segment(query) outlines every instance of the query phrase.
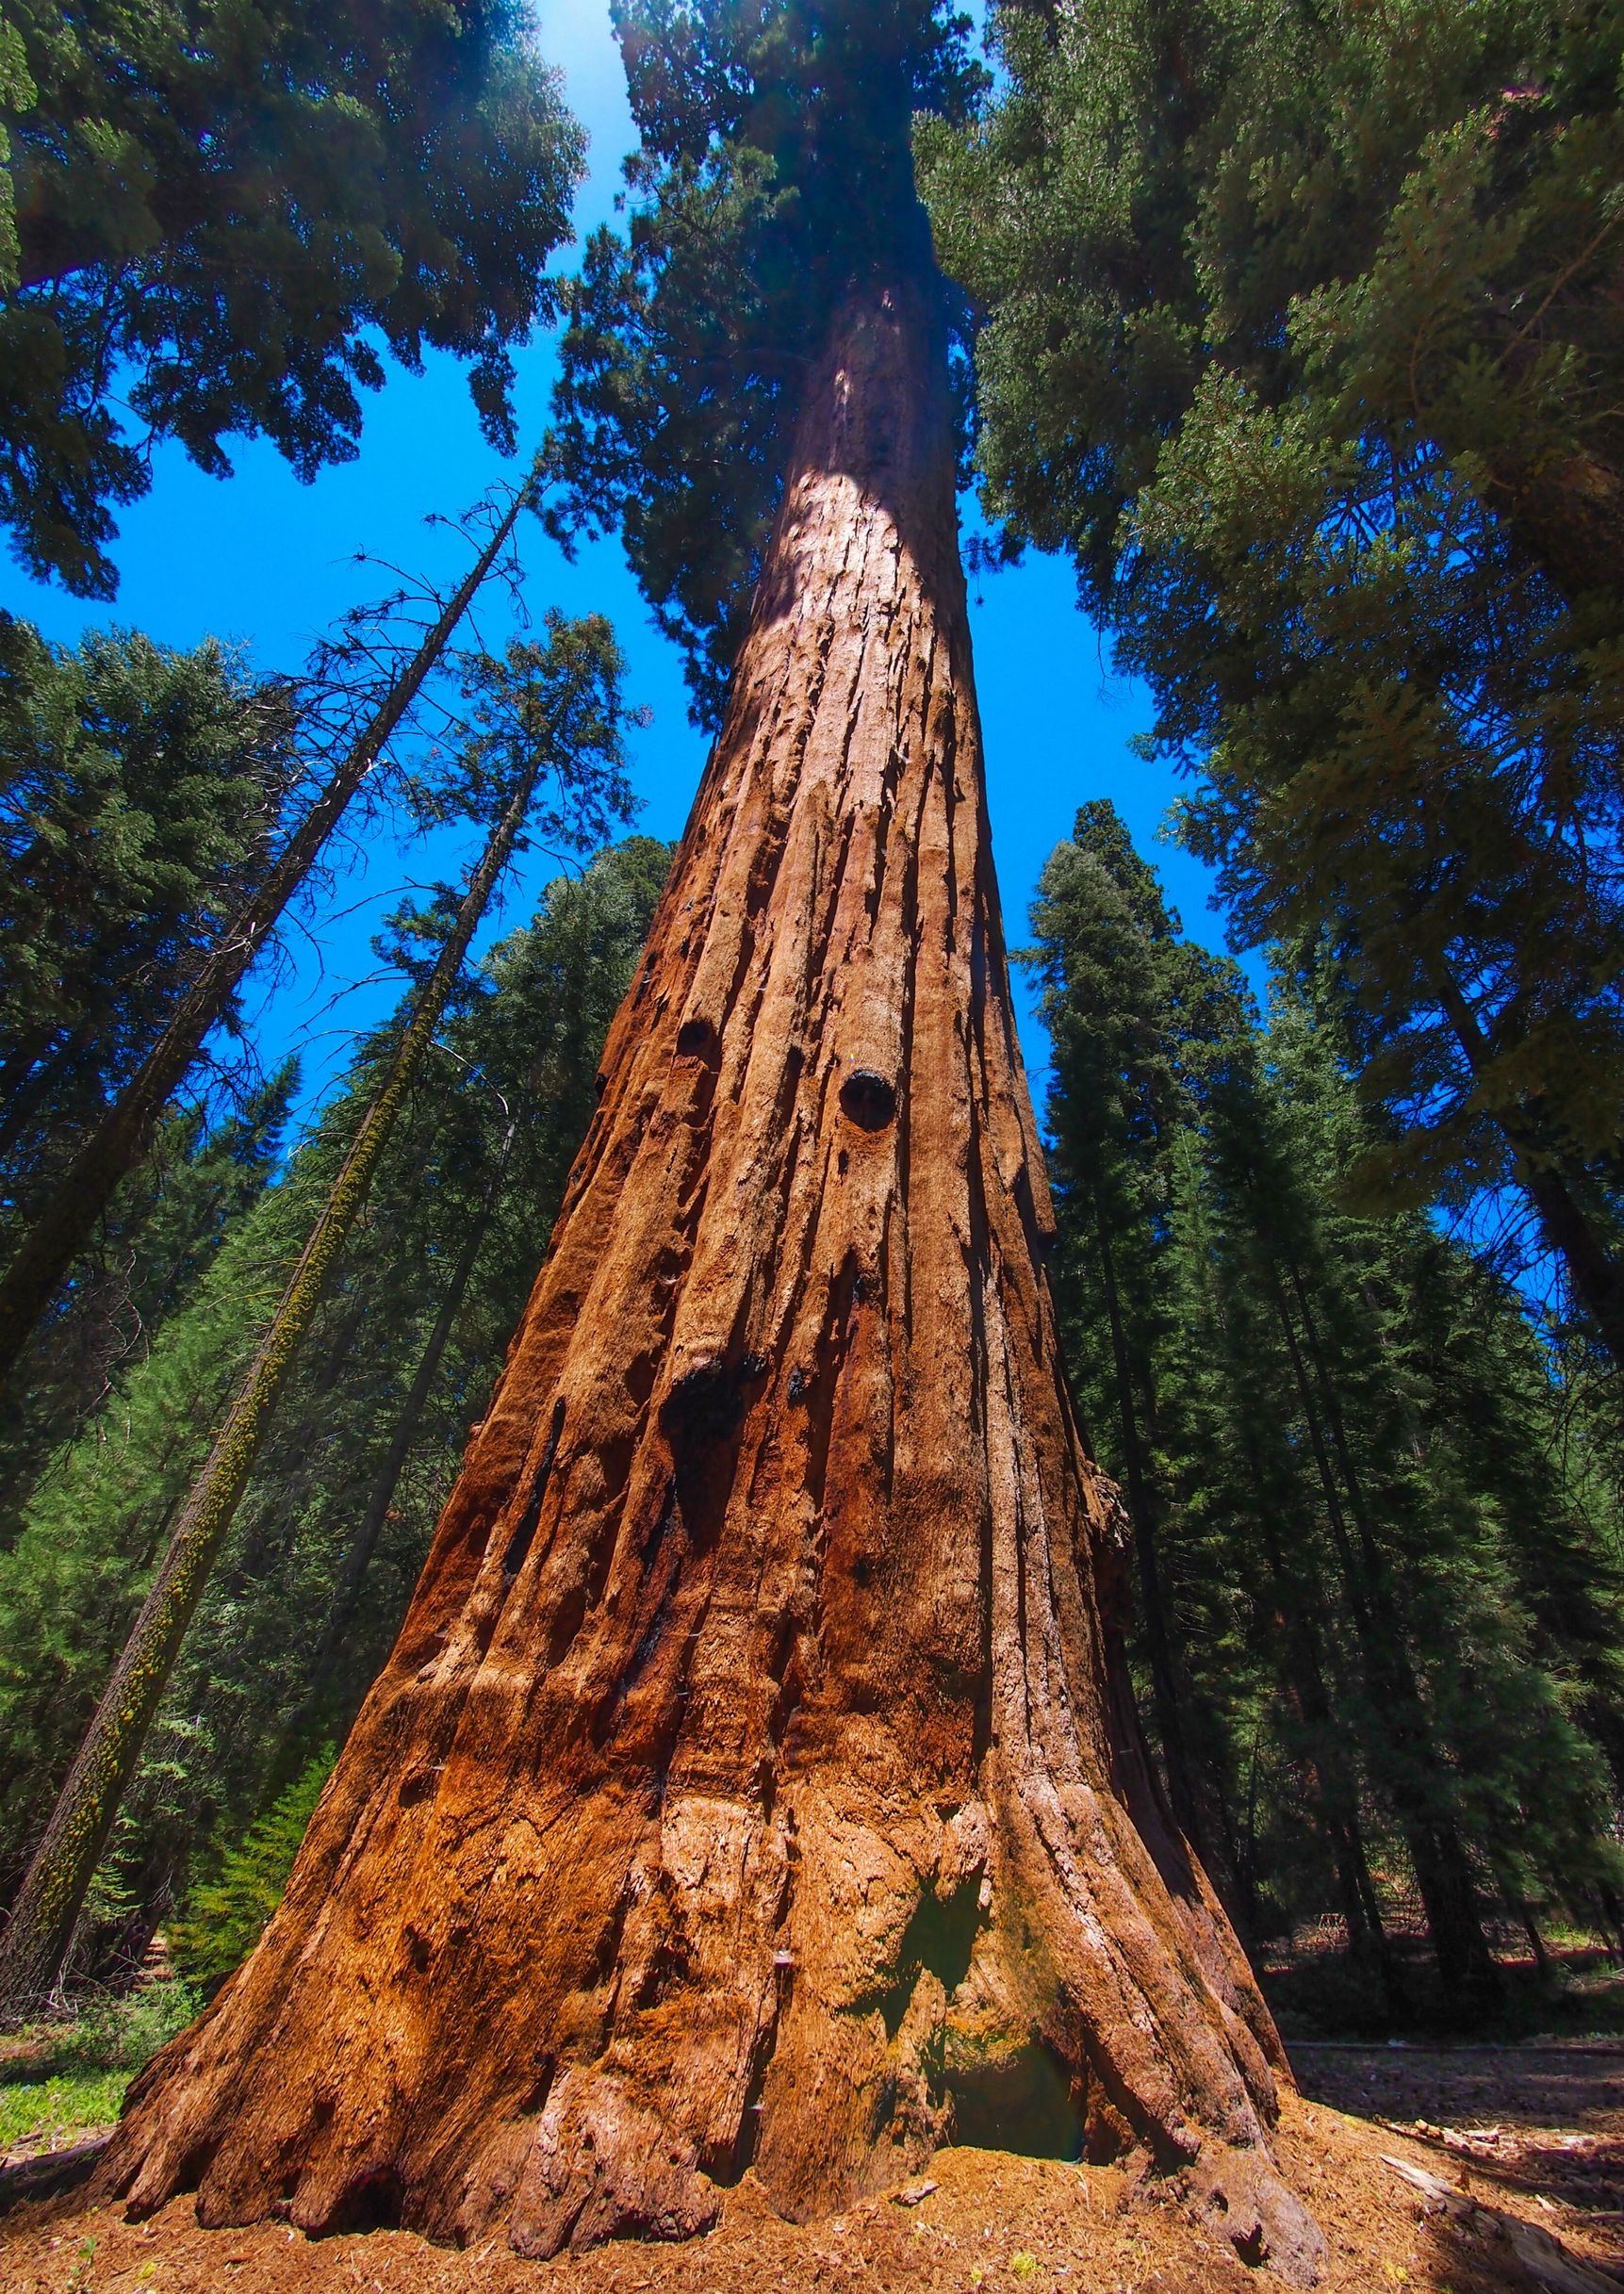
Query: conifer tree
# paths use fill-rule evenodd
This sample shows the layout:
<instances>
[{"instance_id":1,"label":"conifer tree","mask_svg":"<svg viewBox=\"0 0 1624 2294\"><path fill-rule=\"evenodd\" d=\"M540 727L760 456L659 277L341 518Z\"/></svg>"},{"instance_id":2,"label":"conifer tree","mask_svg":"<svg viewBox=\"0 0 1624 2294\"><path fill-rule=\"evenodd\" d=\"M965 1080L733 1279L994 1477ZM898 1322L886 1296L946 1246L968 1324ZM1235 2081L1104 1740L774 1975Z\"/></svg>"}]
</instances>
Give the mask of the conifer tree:
<instances>
[{"instance_id":1,"label":"conifer tree","mask_svg":"<svg viewBox=\"0 0 1624 2294\"><path fill-rule=\"evenodd\" d=\"M90 634L76 649L49 646L28 623L0 615L0 840L9 890L0 926L0 1173L4 1173L4 1231L16 1234L102 1110L139 1065L205 951L266 873L296 776L292 701L278 683L251 678L240 662L212 640L189 653L158 647L137 632Z\"/></svg>"},{"instance_id":2,"label":"conifer tree","mask_svg":"<svg viewBox=\"0 0 1624 2294\"><path fill-rule=\"evenodd\" d=\"M1616 315L1623 26L1616 7L1441 4L1281 12L1262 0L1214 0L1171 12L1148 0L1005 0L992 13L1003 73L996 99L970 124L921 123L922 182L948 267L972 289L991 322L977 348L985 473L1013 533L1076 550L1091 589L1112 588L1122 523L1210 368L1238 377L1273 405L1318 395L1335 403L1342 435L1414 441L1480 484L1591 632L1619 633L1618 522L1624 511L1623 349Z\"/></svg>"},{"instance_id":3,"label":"conifer tree","mask_svg":"<svg viewBox=\"0 0 1624 2294\"><path fill-rule=\"evenodd\" d=\"M924 176L948 264L989 313L976 352L986 496L1009 550L1030 538L1073 551L1086 594L1157 695L1156 745L1209 778L1188 820L1193 846L1222 865L1241 933L1291 944L1329 940L1340 966L1368 1085L1402 1120L1371 1165L1392 1200L1472 1199L1517 1184L1581 1312L1616 1361L1624 1354L1624 1257L1615 1184L1620 1132L1619 745L1620 344L1616 298L1621 23L1617 11L1497 7L1163 9L1010 1L995 16L1008 80L968 131L923 130Z\"/></svg>"},{"instance_id":4,"label":"conifer tree","mask_svg":"<svg viewBox=\"0 0 1624 2294\"><path fill-rule=\"evenodd\" d=\"M1190 1035L1227 1017L1235 985L1181 937L1152 873L1134 852L1113 807L1102 800L1081 810L1072 842L1050 857L1031 920L1042 947L1042 1015L1054 1044L1055 1078L1049 1104L1057 1184L1072 1213L1061 1233L1086 1245L1062 1254L1059 1297L1064 1324L1080 1340L1073 1358L1087 1426L1100 1457L1125 1488L1139 1563L1140 1629L1148 1662L1154 1718L1174 1810L1185 1831L1211 1858L1221 1847L1210 1811L1205 1823L1187 1734L1192 1716L1160 1541L1169 1495L1158 1466L1163 1441L1161 1374L1168 1335L1170 1262L1165 1249L1175 1185L1174 1148L1192 1120ZM1108 1333L1110 1377L1103 1392L1091 1374Z\"/></svg>"},{"instance_id":5,"label":"conifer tree","mask_svg":"<svg viewBox=\"0 0 1624 2294\"><path fill-rule=\"evenodd\" d=\"M228 1974L253 1947L279 1902L302 1840L336 1757L330 1745L313 1756L227 1859L219 1876L196 1892L187 1919L171 1929L172 1942L186 1974L204 1982Z\"/></svg>"},{"instance_id":6,"label":"conifer tree","mask_svg":"<svg viewBox=\"0 0 1624 2294\"><path fill-rule=\"evenodd\" d=\"M306 1155L279 1186L266 1186L226 1234L190 1298L162 1322L152 1347L119 1365L104 1406L34 1484L16 1540L0 1559L0 1858L8 1897L13 1893L189 1487L258 1332L273 1309L321 1194Z\"/></svg>"},{"instance_id":7,"label":"conifer tree","mask_svg":"<svg viewBox=\"0 0 1624 2294\"><path fill-rule=\"evenodd\" d=\"M484 849L370 1103L172 1532L164 1554L0 1934L0 2011L15 2016L54 1991L86 1895L187 1630L248 1481L283 1385L366 1194L406 1090L430 1046L475 929L527 831L589 842L631 799L622 773L618 651L601 616L571 624L552 614L545 645L514 640L503 661L482 655L468 664L470 713L460 759L473 810L499 809ZM550 777L557 794L537 814L538 789Z\"/></svg>"}]
</instances>

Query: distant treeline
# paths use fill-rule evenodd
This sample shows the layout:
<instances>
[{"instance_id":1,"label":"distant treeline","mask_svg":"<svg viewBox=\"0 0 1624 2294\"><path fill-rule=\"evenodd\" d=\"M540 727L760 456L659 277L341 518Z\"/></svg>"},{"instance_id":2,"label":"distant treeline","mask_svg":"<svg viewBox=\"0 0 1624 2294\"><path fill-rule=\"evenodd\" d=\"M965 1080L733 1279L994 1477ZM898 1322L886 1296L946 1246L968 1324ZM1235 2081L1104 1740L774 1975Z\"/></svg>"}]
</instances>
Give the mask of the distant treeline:
<instances>
[{"instance_id":1,"label":"distant treeline","mask_svg":"<svg viewBox=\"0 0 1624 2294\"><path fill-rule=\"evenodd\" d=\"M1616 1382L1580 1329L1532 1316L1524 1297L1426 1210L1370 1211L1370 1193L1393 1142L1394 1122L1353 1089L1333 982L1307 966L1276 970L1263 1016L1237 967L1187 940L1108 803L1091 804L1047 863L1032 923L1055 1073L1049 1102L1061 1232L1055 1270L1070 1368L1090 1446L1120 1485L1134 1552L1141 1696L1173 1807L1255 1946L1329 1913L1342 1920L1353 1959L1402 2006L1387 1928L1419 1898L1445 1990L1461 2002L1494 1986L1485 1919L1520 1923L1538 1955L1547 1919L1618 1939L1624 1768L1624 1532Z\"/></svg>"},{"instance_id":2,"label":"distant treeline","mask_svg":"<svg viewBox=\"0 0 1624 2294\"><path fill-rule=\"evenodd\" d=\"M481 1415L534 1274L592 1107L601 1040L629 980L667 869L668 848L634 836L547 887L533 917L466 974L395 1127L354 1234L298 1360L104 1864L74 1957L80 1972L124 1963L349 1721L385 1654L473 1420ZM285 1138L297 1073L288 1064L211 1121L199 1106L175 1110L143 1168L125 1183L8 1396L0 1513L0 1867L13 1889L69 1765L180 1507L407 1021L410 986L400 1014L360 1043L341 1083L290 1154ZM1 1105L5 1221L16 1233L41 1187L161 1014L215 886L239 884L267 777L254 689L223 653L165 654L139 639L104 639L74 654L30 654L37 776L12 780L14 844L60 852L57 878L8 918L2 1053L23 1076ZM451 894L397 915L380 950L411 981L431 964L456 905ZM25 1061L29 1025L75 1049L55 1064Z\"/></svg>"}]
</instances>

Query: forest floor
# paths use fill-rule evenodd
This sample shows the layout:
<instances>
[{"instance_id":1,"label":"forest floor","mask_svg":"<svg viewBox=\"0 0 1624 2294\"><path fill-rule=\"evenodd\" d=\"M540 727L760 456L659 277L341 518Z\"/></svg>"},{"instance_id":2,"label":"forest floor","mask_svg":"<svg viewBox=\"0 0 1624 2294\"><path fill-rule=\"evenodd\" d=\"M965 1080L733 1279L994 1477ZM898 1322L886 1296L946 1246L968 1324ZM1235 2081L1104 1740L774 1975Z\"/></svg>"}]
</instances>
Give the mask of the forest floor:
<instances>
[{"instance_id":1,"label":"forest floor","mask_svg":"<svg viewBox=\"0 0 1624 2294\"><path fill-rule=\"evenodd\" d=\"M1280 2283L1244 2263L1217 2229L1181 2204L1176 2187L1130 2171L952 2148L914 2183L828 2220L796 2227L775 2217L746 2176L711 2236L680 2247L619 2243L544 2266L521 2261L500 2240L457 2253L394 2230L310 2241L282 2223L206 2233L185 2198L139 2226L73 2197L19 2205L0 2222L0 2286L41 2294L1240 2294ZM1304 2097L1288 2101L1276 2145L1281 2170L1316 2214L1332 2246L1326 2294L1520 2294L1543 2285L1557 2294L1599 2294L1624 2282L1624 2056L1616 2043L1570 2042L1493 2049L1299 2046L1296 2062ZM1403 2176L1392 2160L1431 2180L1426 2188Z\"/></svg>"},{"instance_id":2,"label":"forest floor","mask_svg":"<svg viewBox=\"0 0 1624 2294\"><path fill-rule=\"evenodd\" d=\"M1176 2185L1138 2171L957 2148L941 2153L916 2183L806 2227L782 2222L746 2176L711 2236L684 2246L622 2243L543 2266L519 2260L500 2240L460 2253L388 2229L311 2241L279 2221L225 2233L200 2230L189 2198L138 2226L73 2194L20 2202L0 2219L0 2287L36 2294L1262 2294L1279 2280L1244 2263L1217 2223L1198 2218ZM1409 2038L1374 2037L1337 1957L1310 1948L1267 1967L1263 1977L1290 2051L1302 2095L1288 2100L1276 2145L1281 2171L1316 2215L1332 2246L1325 2294L1624 2294L1624 1974L1595 1952L1565 1958L1555 1985L1506 1964L1506 2002L1493 2027L1439 2035L1417 1959L1403 1972ZM115 2110L129 2073L196 2005L173 1984L142 1990L117 2008L0 2044L0 2199L24 2176L58 2170Z\"/></svg>"}]
</instances>

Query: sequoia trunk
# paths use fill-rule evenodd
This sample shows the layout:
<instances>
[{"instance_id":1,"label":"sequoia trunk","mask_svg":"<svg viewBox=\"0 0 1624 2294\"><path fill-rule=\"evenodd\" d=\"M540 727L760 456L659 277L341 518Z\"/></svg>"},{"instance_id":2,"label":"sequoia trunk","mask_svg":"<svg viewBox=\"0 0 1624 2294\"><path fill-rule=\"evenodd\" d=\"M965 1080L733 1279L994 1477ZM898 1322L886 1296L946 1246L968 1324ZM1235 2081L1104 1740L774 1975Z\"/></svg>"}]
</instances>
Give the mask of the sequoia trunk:
<instances>
[{"instance_id":1,"label":"sequoia trunk","mask_svg":"<svg viewBox=\"0 0 1624 2294\"><path fill-rule=\"evenodd\" d=\"M1234 2236L1305 2282L1323 2242L1267 2160L1281 2050L1239 1949L1157 1794L1133 1716L1116 1632L1124 1532L1114 1496L1079 1451L1041 1268L1051 1215L1011 1012L983 799L943 363L923 299L877 289L849 302L807 390L796 456L729 710L640 973L610 1035L598 1109L499 1390L449 1503L400 1639L323 1796L284 1903L250 1963L139 2080L103 2180L144 2209L194 2184L205 2223L245 2222L280 2204L310 2230L391 2218L460 2240L494 2225L533 2255L616 2234L697 2232L747 2167L784 2213L803 2219L904 2175L950 2137L1056 2152L1143 2139L1207 2193Z\"/></svg>"}]
</instances>

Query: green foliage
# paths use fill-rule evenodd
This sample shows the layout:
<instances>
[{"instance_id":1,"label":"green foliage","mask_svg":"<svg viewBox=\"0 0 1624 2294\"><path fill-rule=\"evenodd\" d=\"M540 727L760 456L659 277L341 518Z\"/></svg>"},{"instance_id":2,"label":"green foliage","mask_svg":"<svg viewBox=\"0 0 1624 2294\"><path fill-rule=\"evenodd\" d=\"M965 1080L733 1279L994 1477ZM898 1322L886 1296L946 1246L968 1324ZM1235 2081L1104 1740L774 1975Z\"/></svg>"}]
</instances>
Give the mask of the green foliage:
<instances>
[{"instance_id":1,"label":"green foliage","mask_svg":"<svg viewBox=\"0 0 1624 2294\"><path fill-rule=\"evenodd\" d=\"M79 1996L72 2019L25 2027L16 2036L0 2073L0 2151L31 2141L53 2146L80 2129L116 2122L130 2079L160 2047L193 2020L202 2003L199 1991L182 1980L145 1982L122 1994L104 1992Z\"/></svg>"},{"instance_id":2,"label":"green foliage","mask_svg":"<svg viewBox=\"0 0 1624 2294\"><path fill-rule=\"evenodd\" d=\"M1197 9L1007 1L995 18L1008 82L968 128L925 123L917 138L923 181L944 260L988 314L976 349L984 497L1009 553L1030 539L1073 552L1086 595L1157 699L1154 746L1201 779L1183 819L1190 846L1220 866L1239 942L1276 942L1346 1025L1366 1097L1394 1117L1359 1148L1367 1202L1446 1202L1487 1217L1515 1180L1607 1349L1624 1355L1624 1249L1616 1186L1624 1129L1624 914L1620 903L1624 348L1616 292L1624 13L1613 5L1537 9L1468 0L1290 11L1265 0L1212 0Z\"/></svg>"},{"instance_id":3,"label":"green foliage","mask_svg":"<svg viewBox=\"0 0 1624 2294\"><path fill-rule=\"evenodd\" d=\"M0 615L0 845L9 888L0 926L0 1150L8 1223L22 1219L157 1035L197 962L263 870L278 840L296 772L294 712L283 688L250 677L240 660L211 640L189 653L159 647L136 632L91 633L74 649L49 645L26 623Z\"/></svg>"},{"instance_id":4,"label":"green foliage","mask_svg":"<svg viewBox=\"0 0 1624 2294\"><path fill-rule=\"evenodd\" d=\"M0 506L25 565L85 596L111 596L116 581L103 547L116 531L107 507L145 492L151 445L172 436L205 471L228 472L223 437L266 435L303 477L355 453L360 391L382 385L381 348L414 370L429 346L470 361L473 395L486 436L512 451L511 349L554 309L546 259L563 240L584 145L513 0L479 0L452 11L415 0L388 9L328 9L299 0L176 0L134 9L94 0L66 10L26 0L10 9L0 62L0 131L8 139L7 207L0 216ZM141 428L132 437L114 416L115 393Z\"/></svg>"},{"instance_id":5,"label":"green foliage","mask_svg":"<svg viewBox=\"0 0 1624 2294\"><path fill-rule=\"evenodd\" d=\"M109 1865L139 1904L184 1893L194 1854L207 1866L211 1840L238 1840L315 1743L342 1732L390 1642L465 1443L501 1362L593 1107L601 1043L642 946L670 860L668 847L633 837L548 889L531 924L506 936L462 983L448 1021L403 1106L346 1257L320 1304L149 1745ZM399 1034L393 1023L372 1037L278 1184L232 1227L183 1309L171 1312L147 1353L120 1365L105 1408L39 1483L13 1549L0 1559L0 1829L12 1869L48 1808L228 1396L271 1314ZM472 681L490 704L493 735L530 691L530 667L508 661ZM438 927L406 916L394 947L409 973L437 942ZM346 1565L384 1477L377 1540L353 1585ZM435 1376L415 1402L412 1384L443 1306L451 1318ZM582 757L597 718L587 680L576 729Z\"/></svg>"},{"instance_id":6,"label":"green foliage","mask_svg":"<svg viewBox=\"0 0 1624 2294\"><path fill-rule=\"evenodd\" d=\"M150 1155L115 1194L90 1250L74 1269L68 1286L37 1334L8 1393L0 1431L0 1549L14 1541L28 1497L54 1452L76 1434L89 1414L107 1398L116 1373L148 1352L166 1319L187 1306L218 1251L271 1182L281 1158L285 1125L298 1069L289 1061L230 1114L210 1125L199 1107L174 1111L161 1126Z\"/></svg>"},{"instance_id":7,"label":"green foliage","mask_svg":"<svg viewBox=\"0 0 1624 2294\"><path fill-rule=\"evenodd\" d=\"M125 1992L81 1995L71 2020L24 2030L24 2042L34 2041L40 2053L27 2058L55 2074L89 2078L97 2073L133 2073L195 2017L202 2003L198 1991L186 1981L172 1978L140 1983Z\"/></svg>"},{"instance_id":8,"label":"green foliage","mask_svg":"<svg viewBox=\"0 0 1624 2294\"><path fill-rule=\"evenodd\" d=\"M989 504L1012 535L1074 549L1095 594L1108 598L1130 511L1209 367L1223 369L1271 406L1306 394L1333 404L1341 436L1421 439L1481 483L1570 601L1600 588L1616 596L1624 421L1616 281L1621 205L1619 68L1624 15L1612 0L1532 8L1517 0L1343 0L1311 10L1245 0L1169 8L1162 0L1003 0L992 22L1005 74L995 101L964 128L925 122L918 139L922 184L943 261L989 317L976 349Z\"/></svg>"},{"instance_id":9,"label":"green foliage","mask_svg":"<svg viewBox=\"0 0 1624 2294\"><path fill-rule=\"evenodd\" d=\"M613 11L641 143L628 169L633 202L625 238L606 229L592 236L580 275L567 286L552 450L572 499L551 520L555 532L618 529L660 628L684 647L697 722L717 723L779 495L803 379L845 290L878 268L901 265L913 276L931 273L928 236L913 192L908 137L911 113L925 107L959 119L985 76L966 55L969 21L942 0L843 0L814 8L779 0L617 0Z\"/></svg>"},{"instance_id":10,"label":"green foliage","mask_svg":"<svg viewBox=\"0 0 1624 2294\"><path fill-rule=\"evenodd\" d=\"M493 818L524 772L538 768L537 791L525 821L522 844L581 854L592 851L641 809L626 775L622 734L627 721L643 722L642 714L628 711L621 695L625 663L610 623L601 614L570 618L554 608L546 614L544 639L513 639L500 657L483 652L462 658L464 711L453 754L444 762L451 779L438 797L477 818Z\"/></svg>"},{"instance_id":11,"label":"green foliage","mask_svg":"<svg viewBox=\"0 0 1624 2294\"><path fill-rule=\"evenodd\" d=\"M192 1891L185 1917L172 1924L167 1933L178 1965L194 1982L206 1983L228 1974L248 1956L279 1904L315 1808L337 1757L335 1746L322 1747L223 1860L218 1876Z\"/></svg>"},{"instance_id":12,"label":"green foliage","mask_svg":"<svg viewBox=\"0 0 1624 2294\"><path fill-rule=\"evenodd\" d=\"M1183 1827L1210 1854L1214 1817L1190 1733L1200 1729L1179 1631L1161 1578L1167 1497L1155 1465L1167 1403L1160 1388L1172 1306L1162 1268L1185 1130L1194 1121L1201 1069L1223 1039L1246 1028L1245 1000L1237 972L1182 939L1152 871L1138 858L1112 806L1099 801L1079 811L1074 842L1058 846L1044 868L1031 919L1040 941L1041 1009L1055 1050L1048 1114L1055 1143L1054 1179L1073 1214L1055 1272L1068 1326L1100 1335L1074 1362L1074 1387L1089 1434L1124 1486L1139 1561L1143 1642L1173 1805Z\"/></svg>"},{"instance_id":13,"label":"green foliage","mask_svg":"<svg viewBox=\"0 0 1624 2294\"><path fill-rule=\"evenodd\" d=\"M1324 965L1353 1030L1366 1094L1400 1117L1372 1159L1371 1177L1418 1200L1495 1187L1532 1153L1600 1184L1624 1131L1624 908L1609 856L1618 848L1624 779L1616 691L1561 644L1560 614L1448 467L1337 445L1304 410L1271 417L1232 382L1207 379L1137 513L1135 581L1118 616L1124 662L1150 673L1162 704L1157 742L1206 779L1184 811L1185 841L1219 866L1239 938L1295 945Z\"/></svg>"},{"instance_id":14,"label":"green foliage","mask_svg":"<svg viewBox=\"0 0 1624 2294\"><path fill-rule=\"evenodd\" d=\"M1125 1487L1141 1561L1136 1651L1170 1788L1251 1937L1337 1911L1356 1954L1382 1959L1385 1867L1407 1868L1420 1888L1447 1985L1463 1997L1485 1973L1477 1927L1485 1906L1572 1908L1585 1918L1618 1879L1614 1836L1624 1781L1616 1719L1624 1657L1624 1570L1616 1487L1584 1417L1513 1292L1419 1212L1366 1216L1348 1208L1341 1179L1382 1138L1383 1122L1353 1095L1337 1039L1290 978L1279 976L1266 1030L1234 969L1187 943L1109 806L1090 805L1046 867L1032 922L1056 1076L1049 1107L1060 1231L1054 1273L1074 1385L1095 1453Z\"/></svg>"},{"instance_id":15,"label":"green foliage","mask_svg":"<svg viewBox=\"0 0 1624 2294\"><path fill-rule=\"evenodd\" d=\"M67 2078L54 2077L46 2081L0 2084L0 2151L34 2139L51 2148L81 2129L111 2124L117 2120L132 2073L104 2072Z\"/></svg>"}]
</instances>

